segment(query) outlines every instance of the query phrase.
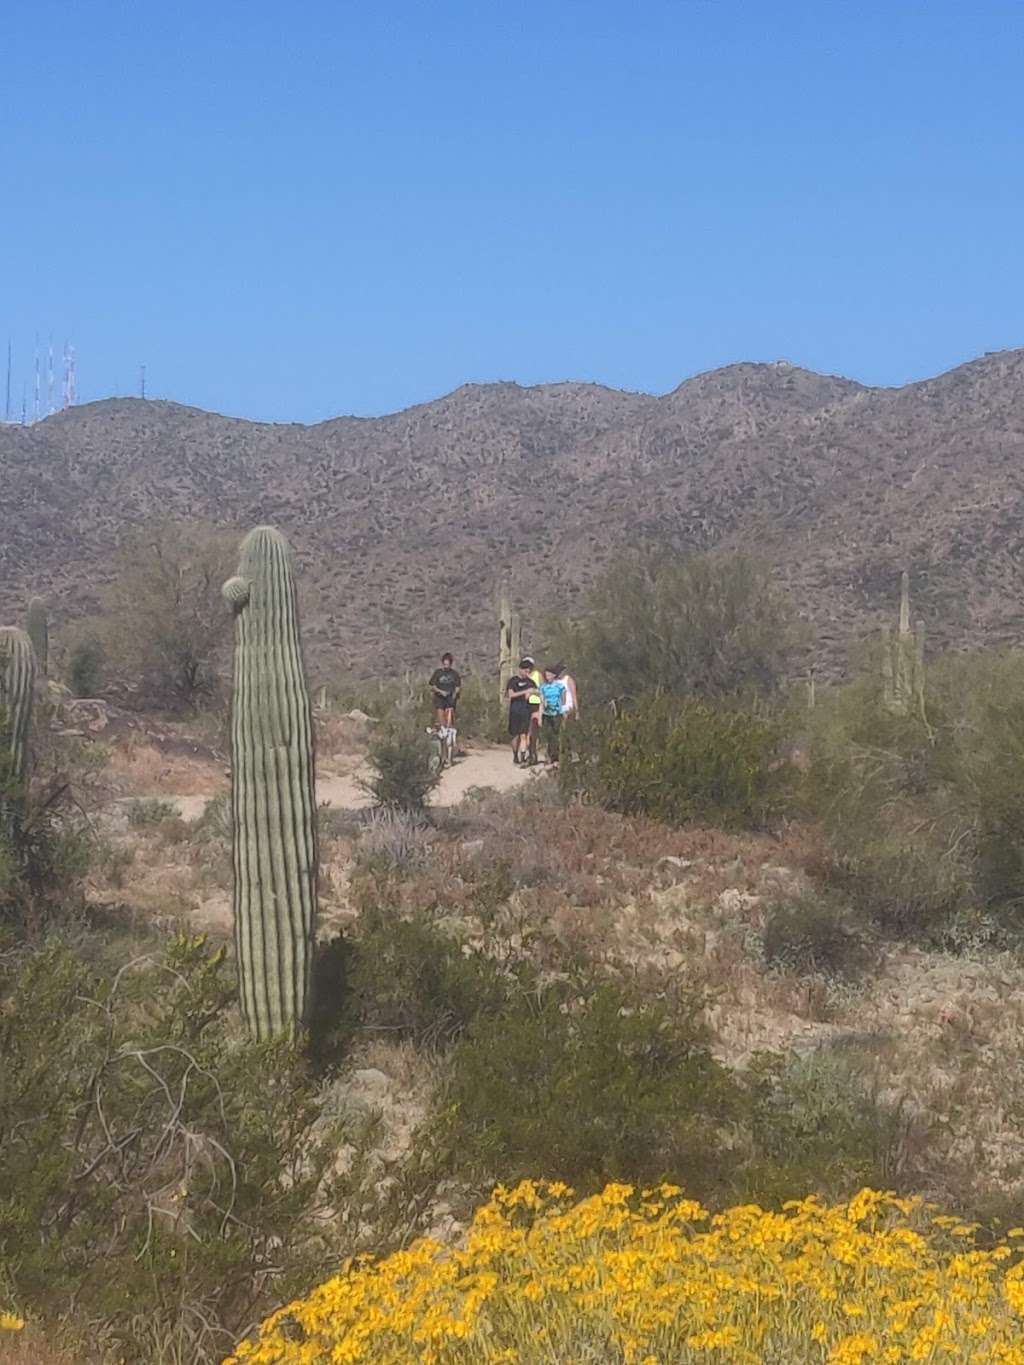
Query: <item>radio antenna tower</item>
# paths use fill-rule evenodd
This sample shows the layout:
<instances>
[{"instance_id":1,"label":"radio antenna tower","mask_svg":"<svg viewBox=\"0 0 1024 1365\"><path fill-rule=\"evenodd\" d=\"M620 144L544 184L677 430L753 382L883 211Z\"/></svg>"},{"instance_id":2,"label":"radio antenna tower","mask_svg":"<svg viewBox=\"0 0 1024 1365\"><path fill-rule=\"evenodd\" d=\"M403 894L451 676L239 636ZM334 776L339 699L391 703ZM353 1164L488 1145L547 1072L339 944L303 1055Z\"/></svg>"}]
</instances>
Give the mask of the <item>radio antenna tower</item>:
<instances>
[{"instance_id":1,"label":"radio antenna tower","mask_svg":"<svg viewBox=\"0 0 1024 1365\"><path fill-rule=\"evenodd\" d=\"M10 338L8 342L7 353L6 388L5 393L5 421L10 423L11 415L11 388L12 366L12 344Z\"/></svg>"},{"instance_id":2,"label":"radio antenna tower","mask_svg":"<svg viewBox=\"0 0 1024 1365\"><path fill-rule=\"evenodd\" d=\"M146 367L144 363L140 367L140 397L145 400L146 397Z\"/></svg>"},{"instance_id":3,"label":"radio antenna tower","mask_svg":"<svg viewBox=\"0 0 1024 1365\"><path fill-rule=\"evenodd\" d=\"M76 356L74 344L69 343L68 350L68 405L72 406L77 402Z\"/></svg>"},{"instance_id":4,"label":"radio antenna tower","mask_svg":"<svg viewBox=\"0 0 1024 1365\"><path fill-rule=\"evenodd\" d=\"M35 360L34 364L35 370L35 384L33 418L33 423L37 422L40 417L40 364L38 334L36 337Z\"/></svg>"},{"instance_id":5,"label":"radio antenna tower","mask_svg":"<svg viewBox=\"0 0 1024 1365\"><path fill-rule=\"evenodd\" d=\"M52 415L55 411L54 402L54 378L53 349L52 336L48 348L48 378L47 385L48 415Z\"/></svg>"},{"instance_id":6,"label":"radio antenna tower","mask_svg":"<svg viewBox=\"0 0 1024 1365\"><path fill-rule=\"evenodd\" d=\"M24 428L26 424L27 412L27 384L23 380L22 391L21 414L21 424Z\"/></svg>"}]
</instances>

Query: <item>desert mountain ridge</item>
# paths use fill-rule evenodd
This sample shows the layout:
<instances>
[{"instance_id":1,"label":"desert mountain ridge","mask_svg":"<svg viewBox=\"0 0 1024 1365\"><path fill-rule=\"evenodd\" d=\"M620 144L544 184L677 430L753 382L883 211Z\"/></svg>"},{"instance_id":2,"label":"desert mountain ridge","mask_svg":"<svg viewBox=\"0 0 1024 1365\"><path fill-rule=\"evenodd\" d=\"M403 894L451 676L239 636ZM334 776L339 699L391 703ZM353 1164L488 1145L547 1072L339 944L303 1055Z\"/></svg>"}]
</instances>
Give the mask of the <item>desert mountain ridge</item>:
<instances>
[{"instance_id":1,"label":"desert mountain ridge","mask_svg":"<svg viewBox=\"0 0 1024 1365\"><path fill-rule=\"evenodd\" d=\"M536 648L543 648L543 614L571 608L600 567L628 547L666 542L691 551L730 546L760 553L792 595L809 628L812 655L823 669L841 668L850 645L893 615L903 565L912 573L915 614L924 617L934 647L1013 643L1024 637L1020 552L1024 543L1024 349L991 353L929 380L878 389L782 363L743 362L694 376L660 397L571 382L526 387L507 382L465 385L445 396L380 418L342 416L312 425L249 422L161 400L114 398L71 408L31 427L0 426L0 620L19 620L31 592L50 598L56 623L92 612L124 531L157 518L202 518L236 529L270 521L290 536L299 557L307 644L314 678L368 678L423 666L446 646L464 660L490 666L499 586L508 579Z\"/></svg>"}]
</instances>

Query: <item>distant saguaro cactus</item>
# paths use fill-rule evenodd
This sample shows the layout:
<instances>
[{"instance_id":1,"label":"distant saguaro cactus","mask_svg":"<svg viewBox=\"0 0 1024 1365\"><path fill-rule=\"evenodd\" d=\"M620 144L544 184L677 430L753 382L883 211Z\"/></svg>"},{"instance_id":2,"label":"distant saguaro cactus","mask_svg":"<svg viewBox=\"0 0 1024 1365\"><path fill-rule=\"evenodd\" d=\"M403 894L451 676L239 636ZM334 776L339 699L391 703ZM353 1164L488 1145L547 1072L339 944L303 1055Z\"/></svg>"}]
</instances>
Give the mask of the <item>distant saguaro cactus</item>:
<instances>
[{"instance_id":1,"label":"distant saguaro cactus","mask_svg":"<svg viewBox=\"0 0 1024 1365\"><path fill-rule=\"evenodd\" d=\"M511 605L507 592L502 591L499 607L499 645L498 678L499 705L504 705L506 698L506 685L515 671L522 656L521 629L521 622L518 614Z\"/></svg>"},{"instance_id":2,"label":"distant saguaro cactus","mask_svg":"<svg viewBox=\"0 0 1024 1365\"><path fill-rule=\"evenodd\" d=\"M925 720L925 667L924 663L925 627L923 620L918 620L912 633L910 625L910 607L909 574L905 569L901 576L901 595L897 630L894 635L891 627L883 627L882 660L883 701L887 709L897 714L907 715L914 711Z\"/></svg>"},{"instance_id":3,"label":"distant saguaro cactus","mask_svg":"<svg viewBox=\"0 0 1024 1365\"><path fill-rule=\"evenodd\" d=\"M45 677L48 673L48 611L45 601L36 595L29 600L26 616L26 630L34 649L39 670Z\"/></svg>"},{"instance_id":4,"label":"distant saguaro cactus","mask_svg":"<svg viewBox=\"0 0 1024 1365\"><path fill-rule=\"evenodd\" d=\"M318 861L312 716L304 669L290 549L284 537L272 527L256 527L242 541L237 575L224 583L223 594L235 614L234 676L231 726L232 758L234 917L241 1006L251 1034L260 1041L292 1034L307 1017L316 919Z\"/></svg>"},{"instance_id":5,"label":"distant saguaro cactus","mask_svg":"<svg viewBox=\"0 0 1024 1365\"><path fill-rule=\"evenodd\" d=\"M0 824L8 834L12 832L24 803L29 776L30 742L36 671L35 653L27 633L16 627L0 627Z\"/></svg>"}]
</instances>

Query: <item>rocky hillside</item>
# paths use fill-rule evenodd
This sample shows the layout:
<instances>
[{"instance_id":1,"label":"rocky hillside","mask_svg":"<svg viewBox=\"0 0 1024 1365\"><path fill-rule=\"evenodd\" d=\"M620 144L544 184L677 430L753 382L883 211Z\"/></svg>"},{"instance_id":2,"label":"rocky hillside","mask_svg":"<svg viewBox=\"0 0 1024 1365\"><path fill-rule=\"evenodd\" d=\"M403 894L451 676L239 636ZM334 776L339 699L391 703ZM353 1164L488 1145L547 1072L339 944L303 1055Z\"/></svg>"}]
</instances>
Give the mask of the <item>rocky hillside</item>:
<instances>
[{"instance_id":1,"label":"rocky hillside","mask_svg":"<svg viewBox=\"0 0 1024 1365\"><path fill-rule=\"evenodd\" d=\"M623 547L665 540L685 547L740 546L761 552L796 596L823 665L840 665L849 643L893 611L900 567L912 568L916 609L928 620L932 640L957 643L1008 642L1024 634L1024 597L1019 564L1024 506L1024 350L990 354L937 378L898 389L873 389L785 364L739 364L692 378L661 398L581 384L466 386L439 400L379 419L340 418L314 426L248 423L164 402L118 399L73 408L31 428L0 427L0 619L17 617L30 590L50 594L58 621L90 611L123 531L153 517L201 517L241 529L270 520L289 534L301 556L309 643L316 672L372 676L417 667L448 645L464 658L489 658L499 583L507 575L529 619L539 621L544 605L571 603L599 567Z\"/></svg>"}]
</instances>

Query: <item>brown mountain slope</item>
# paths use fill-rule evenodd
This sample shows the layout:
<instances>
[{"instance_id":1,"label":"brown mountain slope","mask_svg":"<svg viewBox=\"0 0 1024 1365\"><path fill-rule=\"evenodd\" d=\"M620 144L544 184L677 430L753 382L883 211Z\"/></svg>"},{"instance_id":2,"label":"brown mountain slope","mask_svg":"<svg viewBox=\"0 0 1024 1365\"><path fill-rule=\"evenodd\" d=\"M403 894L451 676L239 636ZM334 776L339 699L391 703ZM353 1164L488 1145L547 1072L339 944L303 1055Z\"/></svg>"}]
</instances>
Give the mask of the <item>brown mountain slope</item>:
<instances>
[{"instance_id":1,"label":"brown mountain slope","mask_svg":"<svg viewBox=\"0 0 1024 1365\"><path fill-rule=\"evenodd\" d=\"M1024 350L992 354L929 381L893 390L871 389L790 366L742 364L697 376L660 398L580 384L466 386L441 399L380 419L339 418L316 426L247 423L164 402L116 399L68 410L32 428L0 428L0 618L17 618L30 591L50 593L58 620L92 610L123 530L157 516L202 516L242 530L259 521L272 521L288 533L302 558L308 640L317 676L343 671L366 677L422 664L448 644L462 656L489 660L498 585L508 575L525 610L536 619L545 601L571 602L601 564L624 546L661 540L697 549L722 544L757 550L774 564L810 623L823 665L841 663L849 643L892 612L900 566L912 567L917 605L938 641L1005 642L1024 632L1019 565L1024 503Z\"/></svg>"}]
</instances>

